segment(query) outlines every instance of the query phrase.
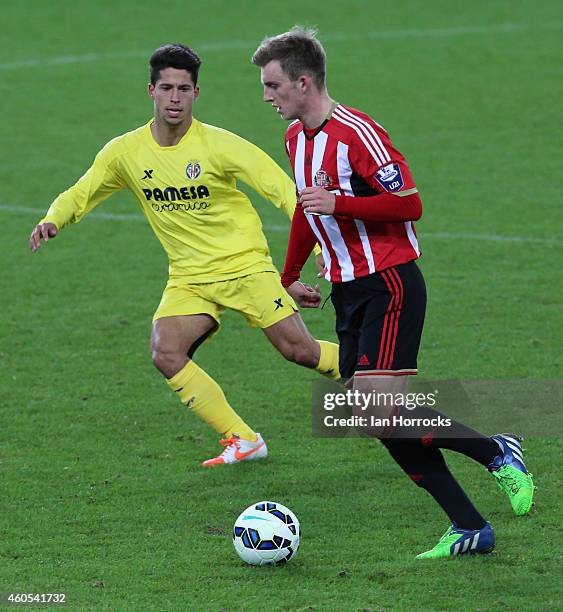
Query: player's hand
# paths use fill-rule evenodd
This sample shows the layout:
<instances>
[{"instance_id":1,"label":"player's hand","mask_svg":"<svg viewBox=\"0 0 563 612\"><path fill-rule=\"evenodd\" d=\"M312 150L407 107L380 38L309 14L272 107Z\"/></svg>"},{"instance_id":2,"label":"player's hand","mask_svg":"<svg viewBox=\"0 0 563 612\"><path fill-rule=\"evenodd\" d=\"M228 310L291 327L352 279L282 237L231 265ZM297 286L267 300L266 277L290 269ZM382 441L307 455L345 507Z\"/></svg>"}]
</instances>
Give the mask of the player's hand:
<instances>
[{"instance_id":1,"label":"player's hand","mask_svg":"<svg viewBox=\"0 0 563 612\"><path fill-rule=\"evenodd\" d=\"M324 259L322 253L319 253L319 254L315 256L315 262L317 270L317 278L323 278L325 277L326 267Z\"/></svg>"},{"instance_id":2,"label":"player's hand","mask_svg":"<svg viewBox=\"0 0 563 612\"><path fill-rule=\"evenodd\" d=\"M307 187L299 193L299 200L303 207L303 212L310 214L312 213L320 215L332 215L335 209L335 194L320 187Z\"/></svg>"},{"instance_id":3,"label":"player's hand","mask_svg":"<svg viewBox=\"0 0 563 612\"><path fill-rule=\"evenodd\" d=\"M314 288L306 284L301 283L300 281L296 281L286 288L287 291L296 302L300 306L304 308L318 308L321 302L321 296L319 284Z\"/></svg>"},{"instance_id":4,"label":"player's hand","mask_svg":"<svg viewBox=\"0 0 563 612\"><path fill-rule=\"evenodd\" d=\"M57 236L58 230L55 224L51 223L45 223L36 225L30 236L29 241L29 246L32 252L36 252L40 248L41 244L42 239L45 243L49 241L49 238L53 238Z\"/></svg>"}]
</instances>

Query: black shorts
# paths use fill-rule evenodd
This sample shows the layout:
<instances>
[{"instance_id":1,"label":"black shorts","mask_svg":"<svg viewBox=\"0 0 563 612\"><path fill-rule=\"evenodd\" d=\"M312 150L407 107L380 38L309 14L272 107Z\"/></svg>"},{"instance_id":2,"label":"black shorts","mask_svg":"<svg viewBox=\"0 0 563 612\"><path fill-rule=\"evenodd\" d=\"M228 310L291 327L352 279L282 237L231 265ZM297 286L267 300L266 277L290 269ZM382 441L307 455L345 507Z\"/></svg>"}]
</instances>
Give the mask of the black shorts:
<instances>
[{"instance_id":1,"label":"black shorts","mask_svg":"<svg viewBox=\"0 0 563 612\"><path fill-rule=\"evenodd\" d=\"M426 290L423 276L415 262L411 261L352 281L333 284L331 298L336 311L336 330L340 345L339 367L343 378L349 378L354 375L416 374L417 370L417 356L420 344L426 308Z\"/></svg>"}]
</instances>

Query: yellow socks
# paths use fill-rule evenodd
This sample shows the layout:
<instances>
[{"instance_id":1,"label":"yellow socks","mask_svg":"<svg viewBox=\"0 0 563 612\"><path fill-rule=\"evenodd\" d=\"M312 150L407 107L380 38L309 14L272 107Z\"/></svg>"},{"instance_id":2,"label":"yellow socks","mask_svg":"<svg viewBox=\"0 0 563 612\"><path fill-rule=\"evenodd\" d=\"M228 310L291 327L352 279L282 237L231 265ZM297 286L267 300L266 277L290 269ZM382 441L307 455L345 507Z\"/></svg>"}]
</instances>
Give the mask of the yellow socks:
<instances>
[{"instance_id":1,"label":"yellow socks","mask_svg":"<svg viewBox=\"0 0 563 612\"><path fill-rule=\"evenodd\" d=\"M245 440L252 441L256 440L256 434L239 416L228 403L221 388L209 375L190 360L182 369L171 378L166 380L171 389L177 394L184 405L195 413L217 432L227 437L235 435ZM315 369L326 377L337 380L341 378L338 364L339 354L339 345L330 342L319 341L320 351L319 362Z\"/></svg>"},{"instance_id":2,"label":"yellow socks","mask_svg":"<svg viewBox=\"0 0 563 612\"><path fill-rule=\"evenodd\" d=\"M209 375L190 360L183 368L171 378L166 380L171 389L177 394L184 405L189 408L208 424L217 432L227 437L235 435L245 440L254 441L257 434L250 428L244 422L232 408L227 401L221 388Z\"/></svg>"},{"instance_id":3,"label":"yellow socks","mask_svg":"<svg viewBox=\"0 0 563 612\"><path fill-rule=\"evenodd\" d=\"M339 345L325 341L318 341L320 348L320 355L319 362L315 369L317 371L328 378L336 380L341 378L339 370Z\"/></svg>"}]
</instances>

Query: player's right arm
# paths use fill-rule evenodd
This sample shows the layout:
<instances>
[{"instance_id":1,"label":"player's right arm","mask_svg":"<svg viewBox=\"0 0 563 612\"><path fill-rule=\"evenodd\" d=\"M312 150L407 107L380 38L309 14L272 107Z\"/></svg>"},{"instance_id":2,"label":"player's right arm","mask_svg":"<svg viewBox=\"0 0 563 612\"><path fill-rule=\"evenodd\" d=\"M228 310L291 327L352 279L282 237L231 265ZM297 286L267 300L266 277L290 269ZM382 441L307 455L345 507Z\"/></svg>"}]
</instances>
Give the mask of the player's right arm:
<instances>
[{"instance_id":1,"label":"player's right arm","mask_svg":"<svg viewBox=\"0 0 563 612\"><path fill-rule=\"evenodd\" d=\"M49 241L49 238L53 238L57 236L58 232L57 226L53 223L43 223L41 222L36 225L31 234L28 242L31 250L33 252L37 251L41 245L41 241L42 239L45 243Z\"/></svg>"},{"instance_id":2,"label":"player's right arm","mask_svg":"<svg viewBox=\"0 0 563 612\"><path fill-rule=\"evenodd\" d=\"M29 239L29 245L32 252L36 252L41 245L41 241L48 242L49 238L54 238L62 228L71 223L77 223L89 212L113 193L122 189L126 186L120 175L117 167L114 141L110 141L97 155L92 165L82 177L71 187L57 197L51 205L45 217L39 221L33 230Z\"/></svg>"},{"instance_id":3,"label":"player's right arm","mask_svg":"<svg viewBox=\"0 0 563 612\"><path fill-rule=\"evenodd\" d=\"M292 220L284 269L281 276L281 282L288 292L301 307L318 307L321 301L321 297L318 284L314 289L308 285L301 283L299 279L302 268L317 243L317 239L305 217L302 206L298 202Z\"/></svg>"}]
</instances>

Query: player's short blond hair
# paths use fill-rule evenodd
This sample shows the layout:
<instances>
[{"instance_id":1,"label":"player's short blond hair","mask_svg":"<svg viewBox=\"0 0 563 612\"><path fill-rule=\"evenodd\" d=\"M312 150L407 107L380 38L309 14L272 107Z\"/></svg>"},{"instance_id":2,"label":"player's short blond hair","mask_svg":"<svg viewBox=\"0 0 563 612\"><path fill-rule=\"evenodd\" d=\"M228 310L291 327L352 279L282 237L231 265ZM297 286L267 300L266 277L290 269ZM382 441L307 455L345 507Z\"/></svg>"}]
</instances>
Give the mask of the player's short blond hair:
<instances>
[{"instance_id":1,"label":"player's short blond hair","mask_svg":"<svg viewBox=\"0 0 563 612\"><path fill-rule=\"evenodd\" d=\"M317 33L315 29L295 25L291 30L273 37L266 37L254 53L251 62L261 68L273 60L279 61L282 69L292 81L297 80L301 75L306 74L313 77L314 82L319 89L324 89L326 77L326 54L322 45L317 38Z\"/></svg>"}]
</instances>

